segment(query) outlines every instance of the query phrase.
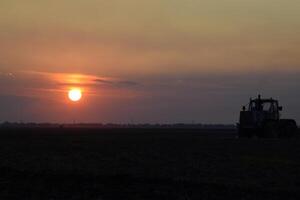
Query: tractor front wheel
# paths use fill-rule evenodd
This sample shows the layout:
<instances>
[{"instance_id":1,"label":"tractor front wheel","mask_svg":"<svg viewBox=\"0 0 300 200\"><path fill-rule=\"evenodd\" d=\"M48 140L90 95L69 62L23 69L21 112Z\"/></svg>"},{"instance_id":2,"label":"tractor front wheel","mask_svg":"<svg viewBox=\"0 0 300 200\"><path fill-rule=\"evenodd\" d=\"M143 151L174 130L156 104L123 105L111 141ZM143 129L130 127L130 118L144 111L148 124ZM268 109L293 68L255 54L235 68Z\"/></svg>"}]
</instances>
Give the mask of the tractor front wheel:
<instances>
[{"instance_id":1,"label":"tractor front wheel","mask_svg":"<svg viewBox=\"0 0 300 200\"><path fill-rule=\"evenodd\" d=\"M241 138L250 138L254 135L252 135L252 130L251 129L243 128L239 128L238 131L238 137Z\"/></svg>"}]
</instances>

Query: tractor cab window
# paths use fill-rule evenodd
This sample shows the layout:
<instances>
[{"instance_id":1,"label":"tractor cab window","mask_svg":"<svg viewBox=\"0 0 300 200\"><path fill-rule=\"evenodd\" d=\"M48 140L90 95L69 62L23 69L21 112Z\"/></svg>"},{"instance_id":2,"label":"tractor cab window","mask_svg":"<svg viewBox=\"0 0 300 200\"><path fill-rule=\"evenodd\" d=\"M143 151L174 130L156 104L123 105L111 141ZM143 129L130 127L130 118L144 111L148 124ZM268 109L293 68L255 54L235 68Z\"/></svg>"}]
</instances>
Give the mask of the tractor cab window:
<instances>
[{"instance_id":1,"label":"tractor cab window","mask_svg":"<svg viewBox=\"0 0 300 200\"><path fill-rule=\"evenodd\" d=\"M271 113L272 112L275 112L279 110L278 105L278 103L274 102L273 102L270 108Z\"/></svg>"},{"instance_id":2,"label":"tractor cab window","mask_svg":"<svg viewBox=\"0 0 300 200\"><path fill-rule=\"evenodd\" d=\"M273 104L270 102L266 102L262 104L262 110L265 111L269 111L273 110Z\"/></svg>"},{"instance_id":3,"label":"tractor cab window","mask_svg":"<svg viewBox=\"0 0 300 200\"><path fill-rule=\"evenodd\" d=\"M255 101L252 101L249 106L249 110L251 111L255 111L259 109L258 106Z\"/></svg>"},{"instance_id":4,"label":"tractor cab window","mask_svg":"<svg viewBox=\"0 0 300 200\"><path fill-rule=\"evenodd\" d=\"M252 101L249 106L249 110L252 111L262 111L263 110L263 106L262 102L254 101Z\"/></svg>"},{"instance_id":5,"label":"tractor cab window","mask_svg":"<svg viewBox=\"0 0 300 200\"><path fill-rule=\"evenodd\" d=\"M274 102L266 102L256 101L252 101L249 106L249 109L252 111L261 111L272 112L277 110L278 108L276 107L278 107L276 103Z\"/></svg>"}]
</instances>

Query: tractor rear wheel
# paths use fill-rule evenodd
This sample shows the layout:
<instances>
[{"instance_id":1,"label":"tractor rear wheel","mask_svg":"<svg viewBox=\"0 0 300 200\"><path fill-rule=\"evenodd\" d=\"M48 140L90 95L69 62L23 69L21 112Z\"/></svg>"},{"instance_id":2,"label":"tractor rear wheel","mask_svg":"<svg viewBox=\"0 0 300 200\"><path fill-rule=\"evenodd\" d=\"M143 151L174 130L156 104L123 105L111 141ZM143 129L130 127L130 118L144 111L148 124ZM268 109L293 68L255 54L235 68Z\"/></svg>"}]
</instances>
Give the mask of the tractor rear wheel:
<instances>
[{"instance_id":1,"label":"tractor rear wheel","mask_svg":"<svg viewBox=\"0 0 300 200\"><path fill-rule=\"evenodd\" d=\"M280 137L291 137L296 135L297 129L297 125L295 121L296 120L288 119L284 119L280 120Z\"/></svg>"},{"instance_id":2,"label":"tractor rear wheel","mask_svg":"<svg viewBox=\"0 0 300 200\"><path fill-rule=\"evenodd\" d=\"M279 127L277 122L275 121L268 121L264 124L263 129L263 137L266 138L278 138L279 136Z\"/></svg>"}]
</instances>

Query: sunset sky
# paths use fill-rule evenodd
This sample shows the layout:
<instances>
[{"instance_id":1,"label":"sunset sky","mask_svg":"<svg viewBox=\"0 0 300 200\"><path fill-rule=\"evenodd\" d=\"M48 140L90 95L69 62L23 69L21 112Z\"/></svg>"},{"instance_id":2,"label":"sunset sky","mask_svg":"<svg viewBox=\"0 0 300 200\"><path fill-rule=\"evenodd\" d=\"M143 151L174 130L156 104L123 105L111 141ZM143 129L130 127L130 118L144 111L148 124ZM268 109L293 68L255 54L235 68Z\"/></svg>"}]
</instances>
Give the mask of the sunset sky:
<instances>
[{"instance_id":1,"label":"sunset sky","mask_svg":"<svg viewBox=\"0 0 300 200\"><path fill-rule=\"evenodd\" d=\"M0 121L49 122L67 122L158 123L194 122L205 123L237 123L240 108L260 92L264 97L273 97L279 99L284 109L283 116L294 118L300 123L300 11L300 1L294 0L220 0L108 0L1 0L0 6ZM82 91L82 99L78 102L71 102L68 98L68 90L79 87Z\"/></svg>"}]
</instances>

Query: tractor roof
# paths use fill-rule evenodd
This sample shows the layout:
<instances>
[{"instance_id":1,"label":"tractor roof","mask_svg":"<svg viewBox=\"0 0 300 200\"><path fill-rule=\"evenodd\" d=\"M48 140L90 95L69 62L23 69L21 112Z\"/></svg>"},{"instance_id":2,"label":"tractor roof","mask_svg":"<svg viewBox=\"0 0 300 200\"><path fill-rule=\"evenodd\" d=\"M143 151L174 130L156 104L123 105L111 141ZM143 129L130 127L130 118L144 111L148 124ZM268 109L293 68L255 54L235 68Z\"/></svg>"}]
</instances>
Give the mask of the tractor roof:
<instances>
[{"instance_id":1,"label":"tractor roof","mask_svg":"<svg viewBox=\"0 0 300 200\"><path fill-rule=\"evenodd\" d=\"M265 102L278 102L278 101L271 98L272 99L253 99L250 101L260 101L264 103Z\"/></svg>"},{"instance_id":2,"label":"tractor roof","mask_svg":"<svg viewBox=\"0 0 300 200\"><path fill-rule=\"evenodd\" d=\"M274 102L278 102L279 101L272 98L268 98L262 99L260 95L258 95L258 98L254 99L250 99L250 102L254 102L259 101L263 103L272 102L270 103Z\"/></svg>"}]
</instances>

